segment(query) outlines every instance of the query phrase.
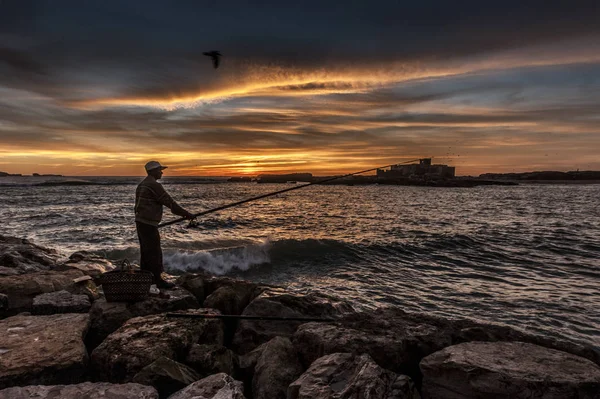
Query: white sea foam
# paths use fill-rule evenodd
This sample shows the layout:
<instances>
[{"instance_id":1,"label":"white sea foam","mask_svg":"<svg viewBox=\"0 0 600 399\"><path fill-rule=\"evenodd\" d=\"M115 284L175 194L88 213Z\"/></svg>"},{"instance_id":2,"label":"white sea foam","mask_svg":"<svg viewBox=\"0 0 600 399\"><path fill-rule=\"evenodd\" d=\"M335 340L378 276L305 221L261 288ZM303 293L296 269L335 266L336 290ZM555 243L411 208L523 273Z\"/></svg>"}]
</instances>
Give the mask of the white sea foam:
<instances>
[{"instance_id":1,"label":"white sea foam","mask_svg":"<svg viewBox=\"0 0 600 399\"><path fill-rule=\"evenodd\" d=\"M270 263L270 258L269 251L272 245L268 239L261 243L239 247L235 247L206 251L184 252L180 251L174 252L165 252L164 257L165 270L172 272L180 271L194 271L203 270L216 275L223 275L235 269L244 271L249 269L253 266L261 264Z\"/></svg>"}]
</instances>

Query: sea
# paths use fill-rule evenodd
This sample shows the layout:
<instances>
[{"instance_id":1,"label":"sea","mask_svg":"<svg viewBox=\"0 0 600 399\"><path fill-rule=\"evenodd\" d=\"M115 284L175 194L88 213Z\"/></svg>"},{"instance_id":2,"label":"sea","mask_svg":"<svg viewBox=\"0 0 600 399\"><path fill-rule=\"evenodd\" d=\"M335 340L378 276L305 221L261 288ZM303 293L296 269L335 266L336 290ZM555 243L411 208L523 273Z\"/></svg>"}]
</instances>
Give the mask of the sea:
<instances>
[{"instance_id":1,"label":"sea","mask_svg":"<svg viewBox=\"0 0 600 399\"><path fill-rule=\"evenodd\" d=\"M195 228L181 222L161 229L165 266L170 274L199 271L285 286L298 293L321 292L350 300L359 310L392 305L408 311L507 325L527 332L579 342L600 349L600 185L531 184L514 186L483 186L472 188L445 188L378 185L313 185L200 217ZM80 250L90 251L117 262L125 258L138 262L139 254L133 210L136 185L142 177L4 177L0 179L0 234L31 239L34 243L55 249L65 256ZM294 186L290 184L229 183L224 180L166 177L162 182L167 190L184 208L196 213ZM165 209L164 222L177 218Z\"/></svg>"}]
</instances>

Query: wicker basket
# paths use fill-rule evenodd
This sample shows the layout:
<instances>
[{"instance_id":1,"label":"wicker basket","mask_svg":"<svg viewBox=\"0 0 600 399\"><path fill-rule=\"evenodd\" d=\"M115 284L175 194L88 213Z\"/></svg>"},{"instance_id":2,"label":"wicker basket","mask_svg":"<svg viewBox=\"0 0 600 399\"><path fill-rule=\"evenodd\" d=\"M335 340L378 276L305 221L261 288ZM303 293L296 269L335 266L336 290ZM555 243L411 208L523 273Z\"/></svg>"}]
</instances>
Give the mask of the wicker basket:
<instances>
[{"instance_id":1,"label":"wicker basket","mask_svg":"<svg viewBox=\"0 0 600 399\"><path fill-rule=\"evenodd\" d=\"M122 262L121 270L106 272L101 275L99 281L103 288L104 294L107 302L135 302L143 300L148 296L151 284L153 283L153 275L150 271L134 270L128 260Z\"/></svg>"}]
</instances>

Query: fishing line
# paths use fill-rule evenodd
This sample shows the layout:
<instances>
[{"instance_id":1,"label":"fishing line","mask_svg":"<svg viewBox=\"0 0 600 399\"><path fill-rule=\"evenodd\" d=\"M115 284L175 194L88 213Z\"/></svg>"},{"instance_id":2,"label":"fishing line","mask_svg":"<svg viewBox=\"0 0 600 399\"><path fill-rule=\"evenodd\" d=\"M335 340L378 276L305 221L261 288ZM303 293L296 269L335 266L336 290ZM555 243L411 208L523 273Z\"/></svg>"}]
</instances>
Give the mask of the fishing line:
<instances>
[{"instance_id":1,"label":"fishing line","mask_svg":"<svg viewBox=\"0 0 600 399\"><path fill-rule=\"evenodd\" d=\"M404 164L419 161L419 159L413 160L378 167L338 176L333 177L323 180L318 181L273 192L250 198L211 209L193 214L194 218L226 209L230 208L250 202L291 191L314 185L318 185L339 179L379 169L390 167L394 165ZM188 219L182 217L177 219L162 223L158 225L159 228L171 225Z\"/></svg>"}]
</instances>

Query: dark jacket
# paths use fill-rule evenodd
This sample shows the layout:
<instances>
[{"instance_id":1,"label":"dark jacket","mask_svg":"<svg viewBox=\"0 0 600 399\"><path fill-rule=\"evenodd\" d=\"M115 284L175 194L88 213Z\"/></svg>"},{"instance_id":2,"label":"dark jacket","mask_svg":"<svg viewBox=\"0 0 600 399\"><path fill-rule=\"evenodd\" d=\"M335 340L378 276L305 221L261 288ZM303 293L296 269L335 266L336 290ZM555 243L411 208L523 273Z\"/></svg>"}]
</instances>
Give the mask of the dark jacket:
<instances>
[{"instance_id":1,"label":"dark jacket","mask_svg":"<svg viewBox=\"0 0 600 399\"><path fill-rule=\"evenodd\" d=\"M163 211L163 206L168 207L175 215L184 216L186 212L175 202L165 190L161 184L157 182L155 178L151 176L147 176L137 187L136 191L135 214L135 221L151 225L156 226L161 222Z\"/></svg>"}]
</instances>

